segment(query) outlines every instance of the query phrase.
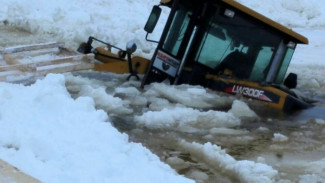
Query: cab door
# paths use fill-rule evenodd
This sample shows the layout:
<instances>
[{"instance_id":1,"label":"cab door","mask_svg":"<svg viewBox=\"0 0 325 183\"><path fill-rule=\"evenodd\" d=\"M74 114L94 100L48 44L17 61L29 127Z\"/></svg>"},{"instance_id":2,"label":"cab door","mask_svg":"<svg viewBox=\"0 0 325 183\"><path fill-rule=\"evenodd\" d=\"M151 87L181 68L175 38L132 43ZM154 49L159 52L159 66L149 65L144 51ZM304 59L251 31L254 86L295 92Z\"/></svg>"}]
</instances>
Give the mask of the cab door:
<instances>
[{"instance_id":1,"label":"cab door","mask_svg":"<svg viewBox=\"0 0 325 183\"><path fill-rule=\"evenodd\" d=\"M164 80L169 79L170 83L174 84L180 74L180 70L186 61L186 57L189 51L196 32L196 24L198 21L199 15L202 11L204 2L199 1L181 0L176 2L174 5L170 15L169 20L166 24L165 29L160 40L156 51L152 59L151 64L147 73L144 79L143 84L148 84L152 82L160 82Z\"/></svg>"}]
</instances>

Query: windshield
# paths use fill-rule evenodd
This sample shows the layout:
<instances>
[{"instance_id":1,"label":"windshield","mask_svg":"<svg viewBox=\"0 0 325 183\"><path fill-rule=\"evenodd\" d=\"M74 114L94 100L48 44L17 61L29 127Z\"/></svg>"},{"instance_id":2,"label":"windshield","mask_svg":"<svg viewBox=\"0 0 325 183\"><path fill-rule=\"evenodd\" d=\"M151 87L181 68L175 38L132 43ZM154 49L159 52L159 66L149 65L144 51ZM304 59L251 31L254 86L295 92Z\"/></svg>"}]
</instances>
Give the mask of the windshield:
<instances>
[{"instance_id":1,"label":"windshield","mask_svg":"<svg viewBox=\"0 0 325 183\"><path fill-rule=\"evenodd\" d=\"M233 17L227 17L225 14L226 9L215 6L210 17L204 24L204 30L201 36L201 40L196 50L195 61L200 63L217 71L218 72L226 68L232 71L234 76L240 78L249 79L255 81L260 81L264 80L268 72L269 66L276 49L281 40L280 37L270 32L262 25L254 22L250 22L245 15L236 15Z\"/></svg>"}]
</instances>

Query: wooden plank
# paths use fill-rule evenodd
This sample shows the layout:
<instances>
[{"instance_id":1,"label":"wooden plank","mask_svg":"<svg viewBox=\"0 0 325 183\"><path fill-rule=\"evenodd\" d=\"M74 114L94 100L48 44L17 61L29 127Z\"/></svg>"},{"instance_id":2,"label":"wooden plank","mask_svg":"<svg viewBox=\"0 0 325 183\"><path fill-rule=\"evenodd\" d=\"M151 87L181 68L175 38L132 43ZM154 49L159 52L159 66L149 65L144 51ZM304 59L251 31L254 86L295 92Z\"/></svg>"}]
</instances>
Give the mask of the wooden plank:
<instances>
[{"instance_id":1,"label":"wooden plank","mask_svg":"<svg viewBox=\"0 0 325 183\"><path fill-rule=\"evenodd\" d=\"M94 67L94 63L89 63L82 61L77 61L79 62L71 63L67 63L52 65L48 65L36 68L36 71L30 72L21 72L17 70L17 72L8 72L8 74L0 75L0 81L6 81L13 82L27 80L34 77L44 76L50 73L60 73L76 71L83 70L93 69Z\"/></svg>"},{"instance_id":2,"label":"wooden plank","mask_svg":"<svg viewBox=\"0 0 325 183\"><path fill-rule=\"evenodd\" d=\"M44 52L46 49L59 47L59 53L61 48L64 46L64 43L59 43L55 42L53 43L46 43L42 44L26 45L0 49L0 54L2 54L6 64L10 63L13 65L0 65L0 81L21 81L26 80L30 78L45 75L49 73L59 73L90 69L94 69L94 54L77 54L74 52L68 52L63 55L56 52L55 51L54 56L44 57L48 60L40 60L41 57L36 61L33 62L33 58L39 56L39 52ZM15 55L19 57L22 54L22 58L29 57L31 58L31 62L27 63L21 63L13 56ZM48 51L50 55L53 52ZM26 53L20 53L26 51Z\"/></svg>"},{"instance_id":3,"label":"wooden plank","mask_svg":"<svg viewBox=\"0 0 325 183\"><path fill-rule=\"evenodd\" d=\"M0 159L0 182L3 183L14 183L12 182L19 183L40 183L40 181L20 171L20 170L4 161Z\"/></svg>"},{"instance_id":4,"label":"wooden plank","mask_svg":"<svg viewBox=\"0 0 325 183\"><path fill-rule=\"evenodd\" d=\"M36 77L33 75L36 75L32 72L25 72L23 73L19 72L17 73L9 73L5 75L0 76L0 80L1 82L5 82L9 81L10 82L15 81L13 82L18 81L28 80L29 78Z\"/></svg>"},{"instance_id":5,"label":"wooden plank","mask_svg":"<svg viewBox=\"0 0 325 183\"><path fill-rule=\"evenodd\" d=\"M88 54L86 55L78 55L70 56L59 58L52 60L48 60L34 63L20 64L12 65L0 66L0 72L6 71L10 71L17 70L24 72L35 72L37 67L39 67L49 65L53 65L65 63L69 62L71 63L81 61L88 63L92 63L94 59L94 55L92 54Z\"/></svg>"},{"instance_id":6,"label":"wooden plank","mask_svg":"<svg viewBox=\"0 0 325 183\"><path fill-rule=\"evenodd\" d=\"M36 68L30 65L24 64L18 64L16 65L12 65L0 66L0 72L8 71L12 71L17 70L24 72L31 72L36 71Z\"/></svg>"},{"instance_id":7,"label":"wooden plank","mask_svg":"<svg viewBox=\"0 0 325 183\"><path fill-rule=\"evenodd\" d=\"M75 71L92 69L94 68L94 64L90 63L85 63L79 62L79 63L67 66L53 65L53 67L49 69L46 69L33 72L17 72L9 73L5 75L0 76L0 81L5 81L3 82L10 81L8 82L16 81L20 81L27 80L31 78L42 76L44 76L50 73L60 73L71 72Z\"/></svg>"},{"instance_id":8,"label":"wooden plank","mask_svg":"<svg viewBox=\"0 0 325 183\"><path fill-rule=\"evenodd\" d=\"M0 53L3 54L8 54L20 52L36 50L51 48L59 47L63 47L64 45L64 43L53 42L51 43L46 43L30 45L22 45L14 47L4 48L0 50Z\"/></svg>"},{"instance_id":9,"label":"wooden plank","mask_svg":"<svg viewBox=\"0 0 325 183\"><path fill-rule=\"evenodd\" d=\"M17 64L22 63L20 62L27 63L29 59L31 63L31 59L36 60L34 61L39 60L39 61L41 60L37 58L40 57L48 55L48 56L53 55L59 55L60 53L60 49L56 47L55 48L51 48L38 50L34 50L22 52L12 53L6 54L2 54L5 61L9 64ZM77 53L70 52L71 54L65 56L77 55L75 54Z\"/></svg>"},{"instance_id":10,"label":"wooden plank","mask_svg":"<svg viewBox=\"0 0 325 183\"><path fill-rule=\"evenodd\" d=\"M15 64L17 64L16 60L11 57L11 55L7 54L3 54L2 57L3 55L3 60L8 64L10 65Z\"/></svg>"},{"instance_id":11,"label":"wooden plank","mask_svg":"<svg viewBox=\"0 0 325 183\"><path fill-rule=\"evenodd\" d=\"M91 63L94 61L94 54L88 54L84 55L77 55L71 56L60 58L44 61L34 63L36 66L37 67L48 65L61 64L61 63L72 62L81 61Z\"/></svg>"},{"instance_id":12,"label":"wooden plank","mask_svg":"<svg viewBox=\"0 0 325 183\"><path fill-rule=\"evenodd\" d=\"M83 70L93 69L94 68L94 64L92 63L79 63L81 64L76 64L68 66L61 67L57 67L49 69L43 70L45 71L40 71L36 72L37 74L37 76L46 75L50 73L60 73L76 71Z\"/></svg>"}]
</instances>

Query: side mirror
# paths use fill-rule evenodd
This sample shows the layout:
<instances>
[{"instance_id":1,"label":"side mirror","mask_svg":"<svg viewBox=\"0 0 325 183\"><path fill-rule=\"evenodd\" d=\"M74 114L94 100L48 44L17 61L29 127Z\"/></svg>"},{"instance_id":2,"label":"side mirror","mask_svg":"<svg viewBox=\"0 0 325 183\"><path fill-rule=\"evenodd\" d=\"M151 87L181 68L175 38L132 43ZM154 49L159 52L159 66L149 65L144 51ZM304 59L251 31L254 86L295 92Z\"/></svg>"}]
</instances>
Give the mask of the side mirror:
<instances>
[{"instance_id":1,"label":"side mirror","mask_svg":"<svg viewBox=\"0 0 325 183\"><path fill-rule=\"evenodd\" d=\"M133 41L129 41L126 46L126 52L127 52L131 54L135 52L137 48L137 46Z\"/></svg>"},{"instance_id":2,"label":"side mirror","mask_svg":"<svg viewBox=\"0 0 325 183\"><path fill-rule=\"evenodd\" d=\"M297 76L298 78L297 74L293 73L290 73L287 77L284 82L284 85L290 89L296 88L297 84Z\"/></svg>"},{"instance_id":3,"label":"side mirror","mask_svg":"<svg viewBox=\"0 0 325 183\"><path fill-rule=\"evenodd\" d=\"M159 6L155 5L152 10L150 15L144 28L144 30L148 33L152 33L158 21L162 10L161 9Z\"/></svg>"}]
</instances>

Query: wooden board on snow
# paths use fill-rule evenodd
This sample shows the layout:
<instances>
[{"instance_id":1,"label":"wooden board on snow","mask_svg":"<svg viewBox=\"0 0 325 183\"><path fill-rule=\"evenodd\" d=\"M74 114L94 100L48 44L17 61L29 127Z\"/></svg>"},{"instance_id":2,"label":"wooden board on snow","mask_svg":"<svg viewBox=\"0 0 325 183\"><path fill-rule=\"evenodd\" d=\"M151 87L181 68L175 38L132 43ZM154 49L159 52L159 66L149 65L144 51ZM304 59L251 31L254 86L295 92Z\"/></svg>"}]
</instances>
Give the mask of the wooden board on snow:
<instances>
[{"instance_id":1,"label":"wooden board on snow","mask_svg":"<svg viewBox=\"0 0 325 183\"><path fill-rule=\"evenodd\" d=\"M85 55L70 51L68 51L61 47L65 45L62 43L45 43L47 44L26 45L0 49L0 53L2 56L2 64L0 64L0 81L10 81L26 79L31 77L35 77L45 75L49 73L59 73L75 71L82 70L93 69L94 65L94 54L89 54Z\"/></svg>"},{"instance_id":2,"label":"wooden board on snow","mask_svg":"<svg viewBox=\"0 0 325 183\"><path fill-rule=\"evenodd\" d=\"M52 42L54 43L45 43L29 45L22 45L6 48L0 49L0 53L3 54L12 54L12 53L28 51L44 49L49 48L60 47L64 47L64 43Z\"/></svg>"}]
</instances>

